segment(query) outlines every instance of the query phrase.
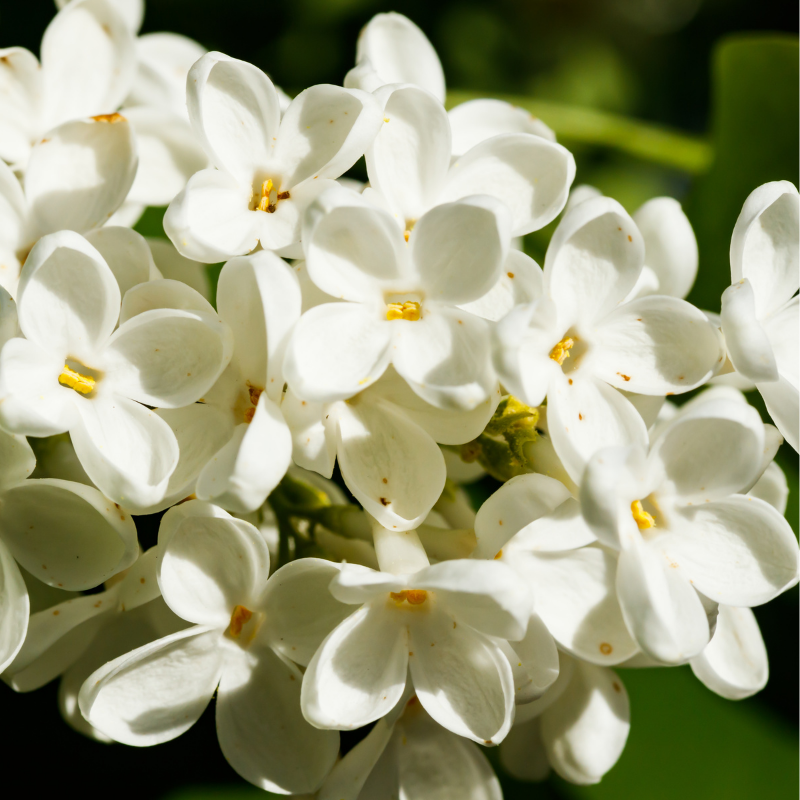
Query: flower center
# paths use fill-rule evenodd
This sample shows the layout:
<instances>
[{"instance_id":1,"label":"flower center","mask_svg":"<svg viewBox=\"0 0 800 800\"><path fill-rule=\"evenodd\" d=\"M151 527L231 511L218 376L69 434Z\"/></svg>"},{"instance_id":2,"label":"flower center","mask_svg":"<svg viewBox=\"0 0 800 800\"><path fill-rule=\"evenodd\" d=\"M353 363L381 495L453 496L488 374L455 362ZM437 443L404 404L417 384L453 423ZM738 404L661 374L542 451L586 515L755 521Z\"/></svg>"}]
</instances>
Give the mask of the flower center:
<instances>
[{"instance_id":1,"label":"flower center","mask_svg":"<svg viewBox=\"0 0 800 800\"><path fill-rule=\"evenodd\" d=\"M82 373L70 367L69 364L65 364L61 374L58 376L58 381L61 385L72 389L82 395L87 395L94 391L97 382L96 378Z\"/></svg>"},{"instance_id":2,"label":"flower center","mask_svg":"<svg viewBox=\"0 0 800 800\"><path fill-rule=\"evenodd\" d=\"M406 602L411 605L416 606L424 604L427 600L428 596L427 591L423 590L403 590L399 592L389 592L391 598L398 606L402 605Z\"/></svg>"},{"instance_id":3,"label":"flower center","mask_svg":"<svg viewBox=\"0 0 800 800\"><path fill-rule=\"evenodd\" d=\"M246 408L243 415L244 417L244 421L249 424L253 419L258 401L264 389L253 385L248 380L247 385L251 407Z\"/></svg>"},{"instance_id":4,"label":"flower center","mask_svg":"<svg viewBox=\"0 0 800 800\"><path fill-rule=\"evenodd\" d=\"M260 190L260 198L258 202L255 206L255 210L260 210L270 214L276 211L278 203L282 200L290 199L290 195L289 191L279 192L274 185L272 179L268 179L262 182Z\"/></svg>"},{"instance_id":5,"label":"flower center","mask_svg":"<svg viewBox=\"0 0 800 800\"><path fill-rule=\"evenodd\" d=\"M392 321L401 319L409 321L418 321L421 317L421 308L420 303L413 301L406 301L401 303L397 302L393 303L388 303L386 307L386 319Z\"/></svg>"},{"instance_id":6,"label":"flower center","mask_svg":"<svg viewBox=\"0 0 800 800\"><path fill-rule=\"evenodd\" d=\"M636 500L631 503L631 512L634 520L640 530L645 530L656 527L656 522L654 517L646 511L644 509L641 500Z\"/></svg>"},{"instance_id":7,"label":"flower center","mask_svg":"<svg viewBox=\"0 0 800 800\"><path fill-rule=\"evenodd\" d=\"M230 624L228 631L229 635L233 638L239 638L245 625L249 622L254 613L242 605L236 605L232 613Z\"/></svg>"},{"instance_id":8,"label":"flower center","mask_svg":"<svg viewBox=\"0 0 800 800\"><path fill-rule=\"evenodd\" d=\"M406 220L404 234L404 239L406 243L409 241L410 234L414 227L417 221L416 219L409 219L411 220Z\"/></svg>"},{"instance_id":9,"label":"flower center","mask_svg":"<svg viewBox=\"0 0 800 800\"><path fill-rule=\"evenodd\" d=\"M548 356L560 366L562 366L565 360L570 357L569 351L574 347L575 341L570 337L565 337L553 347L553 348Z\"/></svg>"}]
</instances>

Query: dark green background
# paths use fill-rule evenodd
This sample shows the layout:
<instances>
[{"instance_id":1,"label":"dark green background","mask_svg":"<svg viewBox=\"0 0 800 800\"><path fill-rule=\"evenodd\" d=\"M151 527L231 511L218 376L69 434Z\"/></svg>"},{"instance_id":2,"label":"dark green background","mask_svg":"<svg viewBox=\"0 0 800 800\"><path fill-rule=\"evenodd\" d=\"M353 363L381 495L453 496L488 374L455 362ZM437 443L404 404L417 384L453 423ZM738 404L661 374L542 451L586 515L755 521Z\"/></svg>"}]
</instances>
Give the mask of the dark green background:
<instances>
[{"instance_id":1,"label":"dark green background","mask_svg":"<svg viewBox=\"0 0 800 800\"><path fill-rule=\"evenodd\" d=\"M399 0L391 4L378 0L150 0L143 31L170 30L186 34L208 47L255 63L291 94L311 83L339 82L352 65L358 29L377 11L396 10L408 15L424 29L440 53L450 89L526 98L554 109L551 123L578 159L577 183L591 183L619 200L631 211L651 196L667 194L681 199L696 231L700 248L700 274L690 299L701 307L718 311L720 293L729 283L728 249L731 230L745 197L757 185L776 178L798 182L798 89L797 4L788 0L497 0L490 2ZM597 787L575 788L557 779L538 785L503 781L507 798L580 798L718 800L798 797L798 598L796 588L756 612L770 653L771 679L764 693L734 704L708 692L686 668L621 672L632 702L632 731L621 761ZM60 721L53 685L23 697L2 686L3 762L24 778L28 793L71 791L86 796L239 800L266 796L241 782L220 755L214 734L213 705L194 728L174 742L145 750L95 744L72 732ZM663 152L647 159L630 156L632 134L622 125L601 143L562 125L563 111L582 120L580 108L606 112L613 123L628 117L685 132L710 145L712 157L680 168L662 166L682 159ZM37 52L42 32L54 12L50 0L0 0L0 46L23 45ZM778 456L793 489L788 516L797 531L797 456L785 445ZM541 260L550 229L527 238L528 251ZM153 210L139 227L152 236L161 214ZM142 539L154 540L156 520L142 520Z\"/></svg>"}]
</instances>

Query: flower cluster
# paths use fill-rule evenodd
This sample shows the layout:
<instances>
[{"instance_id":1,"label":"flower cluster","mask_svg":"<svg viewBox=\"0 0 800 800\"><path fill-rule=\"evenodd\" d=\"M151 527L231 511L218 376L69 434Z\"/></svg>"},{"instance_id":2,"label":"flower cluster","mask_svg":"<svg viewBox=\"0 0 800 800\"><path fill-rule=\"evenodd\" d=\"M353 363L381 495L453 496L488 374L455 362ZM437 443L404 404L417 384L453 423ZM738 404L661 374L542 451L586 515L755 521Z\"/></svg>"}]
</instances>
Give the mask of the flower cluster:
<instances>
[{"instance_id":1,"label":"flower cluster","mask_svg":"<svg viewBox=\"0 0 800 800\"><path fill-rule=\"evenodd\" d=\"M677 201L656 197L633 214L588 186L572 189L576 163L546 125L519 109L490 98L444 110L445 81L438 57L421 30L400 14L378 14L364 29L345 86L313 85L291 100L259 68L170 34L136 36L143 8L121 0L73 0L63 5L43 35L40 61L18 46L0 53L0 666L5 683L27 692L60 676L59 702L66 722L90 737L144 747L171 740L194 724L215 694L219 746L237 773L264 790L336 800L392 796L500 799L500 786L481 748L499 744L502 765L520 779L541 780L551 769L578 785L599 781L621 755L629 730L628 694L612 667L690 664L699 680L725 698L749 697L767 682L767 655L752 611L798 581L798 544L785 518L786 481L773 459L783 439L798 449L798 190L786 181L760 186L747 198L731 238L731 282L716 316L685 301L697 274L695 236ZM168 204L163 226L172 244L146 240L131 228L146 206ZM542 268L520 249L519 238L558 219ZM133 516L163 511L156 545L142 553ZM488 473L501 484L475 514L463 486ZM775 424L764 424L741 390L758 389ZM201 264L224 261L212 305ZM359 743L340 758L340 732L367 727ZM368 185L343 176L364 156ZM704 386L684 404L671 399Z\"/></svg>"}]
</instances>

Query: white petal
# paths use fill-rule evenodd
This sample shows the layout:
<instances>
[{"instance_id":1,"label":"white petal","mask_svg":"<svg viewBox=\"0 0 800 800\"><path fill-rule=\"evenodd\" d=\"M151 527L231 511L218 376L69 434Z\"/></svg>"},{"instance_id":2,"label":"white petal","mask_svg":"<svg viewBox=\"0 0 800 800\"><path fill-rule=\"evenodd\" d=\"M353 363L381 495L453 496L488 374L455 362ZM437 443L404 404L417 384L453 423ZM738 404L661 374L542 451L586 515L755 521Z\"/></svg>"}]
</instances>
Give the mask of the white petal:
<instances>
[{"instance_id":1,"label":"white petal","mask_svg":"<svg viewBox=\"0 0 800 800\"><path fill-rule=\"evenodd\" d=\"M645 653L664 663L682 663L701 652L709 641L710 631L706 613L696 591L683 571L673 567L661 554L658 547L633 540L632 544L620 553L616 582L618 597L629 630Z\"/></svg>"},{"instance_id":2,"label":"white petal","mask_svg":"<svg viewBox=\"0 0 800 800\"><path fill-rule=\"evenodd\" d=\"M319 786L332 767L338 755L339 733L314 729L302 716L300 706L300 687L303 677L298 668L268 648L262 647L226 660L217 695L216 726L220 747L225 758L238 774L261 789L282 794L314 791Z\"/></svg>"},{"instance_id":3,"label":"white petal","mask_svg":"<svg viewBox=\"0 0 800 800\"><path fill-rule=\"evenodd\" d=\"M518 780L535 782L544 781L550 773L550 764L541 738L540 721L537 717L528 721L516 723L500 747L500 764L512 777Z\"/></svg>"},{"instance_id":4,"label":"white petal","mask_svg":"<svg viewBox=\"0 0 800 800\"><path fill-rule=\"evenodd\" d=\"M85 0L79 3L73 3L59 12L47 28L42 40L41 56L45 105L49 126L80 117L113 112L119 107L130 88L134 77L136 60L133 32L113 4L102 0Z\"/></svg>"},{"instance_id":5,"label":"white petal","mask_svg":"<svg viewBox=\"0 0 800 800\"><path fill-rule=\"evenodd\" d=\"M261 635L269 645L286 657L303 666L308 665L317 649L332 630L353 613L353 606L335 600L329 589L330 582L339 572L341 566L319 558L303 558L287 563L270 578L260 603L268 611Z\"/></svg>"},{"instance_id":6,"label":"white petal","mask_svg":"<svg viewBox=\"0 0 800 800\"><path fill-rule=\"evenodd\" d=\"M534 700L542 696L558 677L559 671L559 656L554 638L541 619L536 613L532 613L529 618L525 636L522 640L509 642L514 657L511 663L515 678L515 702L519 704Z\"/></svg>"},{"instance_id":7,"label":"white petal","mask_svg":"<svg viewBox=\"0 0 800 800\"><path fill-rule=\"evenodd\" d=\"M411 322L401 320L390 322L393 335L392 362L396 370L422 399L441 408L448 409L471 410L488 399L495 390L496 380L491 364L488 323L464 311L442 305L423 307L421 319Z\"/></svg>"},{"instance_id":8,"label":"white petal","mask_svg":"<svg viewBox=\"0 0 800 800\"><path fill-rule=\"evenodd\" d=\"M721 321L729 358L737 371L750 380L766 382L775 381L778 376L777 365L772 347L766 332L756 316L755 296L753 288L746 278L724 290L722 298Z\"/></svg>"},{"instance_id":9,"label":"white petal","mask_svg":"<svg viewBox=\"0 0 800 800\"><path fill-rule=\"evenodd\" d=\"M205 273L204 265L186 258L179 253L171 242L155 238L148 238L147 242L150 248L153 259L157 268L165 279L180 281L187 284L210 302L211 297L209 280Z\"/></svg>"},{"instance_id":10,"label":"white petal","mask_svg":"<svg viewBox=\"0 0 800 800\"><path fill-rule=\"evenodd\" d=\"M202 312L207 315L215 315L213 306L199 293L181 281L164 279L154 279L137 285L126 292L124 297L120 314L120 326L139 314L156 309L173 309Z\"/></svg>"},{"instance_id":11,"label":"white petal","mask_svg":"<svg viewBox=\"0 0 800 800\"><path fill-rule=\"evenodd\" d=\"M728 605L745 606L759 605L770 600L797 580L798 562L797 542L788 523L773 507L757 498L734 495L724 499L683 508L675 511L675 519L670 521L671 530L660 544L668 559L676 563L698 590L714 601Z\"/></svg>"},{"instance_id":12,"label":"white petal","mask_svg":"<svg viewBox=\"0 0 800 800\"><path fill-rule=\"evenodd\" d=\"M364 153L378 132L383 118L380 106L373 96L364 92L330 85L316 85L307 89L294 98L282 118L275 148L275 156L280 164L284 187L292 188L304 181L338 177L350 168Z\"/></svg>"},{"instance_id":13,"label":"white petal","mask_svg":"<svg viewBox=\"0 0 800 800\"><path fill-rule=\"evenodd\" d=\"M329 729L352 730L382 717L392 709L401 697L405 686L408 661L408 633L398 616L392 616L393 609L386 608L383 599L362 607L343 622L326 638L313 657L304 676L301 697L302 711L307 720L317 727Z\"/></svg>"},{"instance_id":14,"label":"white petal","mask_svg":"<svg viewBox=\"0 0 800 800\"><path fill-rule=\"evenodd\" d=\"M708 688L725 698L735 700L746 698L763 689L767 682L769 671L767 653L758 624L752 611L747 608L738 608L722 605L719 610L715 632L709 645L697 656L690 661L694 673Z\"/></svg>"},{"instance_id":15,"label":"white petal","mask_svg":"<svg viewBox=\"0 0 800 800\"><path fill-rule=\"evenodd\" d=\"M123 296L132 287L150 280L151 271L155 266L147 243L142 236L129 228L106 226L87 233L85 238L100 254L113 273Z\"/></svg>"},{"instance_id":16,"label":"white petal","mask_svg":"<svg viewBox=\"0 0 800 800\"><path fill-rule=\"evenodd\" d=\"M647 430L642 418L630 402L615 389L598 379L575 375L571 383L563 373L556 373L557 381L548 393L548 426L555 450L572 480L579 484L585 465L594 453L604 447L627 445L637 445L646 448L648 443Z\"/></svg>"},{"instance_id":17,"label":"white petal","mask_svg":"<svg viewBox=\"0 0 800 800\"><path fill-rule=\"evenodd\" d=\"M624 304L609 314L595 329L591 346L598 348L586 356L593 374L619 389L649 395L662 395L686 392L708 381L724 360L725 352L719 333L702 312L681 299L657 296L640 298Z\"/></svg>"},{"instance_id":18,"label":"white petal","mask_svg":"<svg viewBox=\"0 0 800 800\"><path fill-rule=\"evenodd\" d=\"M113 274L99 253L81 236L70 231L62 231L42 238L33 249L25 265L18 292L18 314L20 327L25 336L46 351L62 358L72 357L90 364L95 360L116 325L120 303L120 291Z\"/></svg>"},{"instance_id":19,"label":"white petal","mask_svg":"<svg viewBox=\"0 0 800 800\"><path fill-rule=\"evenodd\" d=\"M0 540L0 671L4 670L13 660L23 645L28 625L29 611L28 593L24 581L17 565L4 543Z\"/></svg>"},{"instance_id":20,"label":"white petal","mask_svg":"<svg viewBox=\"0 0 800 800\"><path fill-rule=\"evenodd\" d=\"M641 271L644 259L644 241L634 222L619 204L610 198L600 197L582 202L566 213L553 235L546 256L544 270L545 289L558 306L559 322L566 327L577 323L587 327L613 310L629 293L635 284Z\"/></svg>"},{"instance_id":21,"label":"white petal","mask_svg":"<svg viewBox=\"0 0 800 800\"><path fill-rule=\"evenodd\" d=\"M411 643L410 670L417 696L425 709L438 723L452 732L483 744L498 743L505 737L513 721L514 688L510 665L502 652L494 642L465 625L454 626L454 620L447 614L439 612L416 618L410 627Z\"/></svg>"},{"instance_id":22,"label":"white petal","mask_svg":"<svg viewBox=\"0 0 800 800\"><path fill-rule=\"evenodd\" d=\"M135 513L143 513L163 498L168 486L168 481L177 463L179 454L177 442L169 426L152 411L141 405L124 397L116 396L90 400L79 399L74 402L79 414L78 420L70 429L71 438L81 464L92 481L106 496Z\"/></svg>"},{"instance_id":23,"label":"white petal","mask_svg":"<svg viewBox=\"0 0 800 800\"><path fill-rule=\"evenodd\" d=\"M200 501L190 501L169 511L162 522L162 530L159 534L159 583L164 599L174 612L188 621L224 629L228 627L234 607L240 605L252 611L260 609L257 604L269 573L269 554L266 544L256 528L247 522L233 518L220 509Z\"/></svg>"},{"instance_id":24,"label":"white petal","mask_svg":"<svg viewBox=\"0 0 800 800\"><path fill-rule=\"evenodd\" d=\"M213 385L230 360L233 349L233 338L230 330L218 317L207 312L155 309L135 316L123 324L111 338L105 351L106 379L115 392L153 406L180 407L200 399Z\"/></svg>"},{"instance_id":25,"label":"white petal","mask_svg":"<svg viewBox=\"0 0 800 800\"><path fill-rule=\"evenodd\" d=\"M628 695L620 679L610 670L577 661L569 687L558 701L543 713L541 721L541 735L551 766L566 780L581 785L597 783L618 760L624 748L630 728L630 711Z\"/></svg>"},{"instance_id":26,"label":"white petal","mask_svg":"<svg viewBox=\"0 0 800 800\"><path fill-rule=\"evenodd\" d=\"M452 153L456 156L462 155L478 143L497 135L507 133L530 133L555 142L555 134L547 125L524 109L503 101L494 99L476 99L461 104L448 111L453 137Z\"/></svg>"},{"instance_id":27,"label":"white petal","mask_svg":"<svg viewBox=\"0 0 800 800\"><path fill-rule=\"evenodd\" d=\"M24 436L12 434L0 430L0 491L6 487L10 487L28 477L33 471L36 466L36 458L32 449Z\"/></svg>"},{"instance_id":28,"label":"white petal","mask_svg":"<svg viewBox=\"0 0 800 800\"><path fill-rule=\"evenodd\" d=\"M281 410L292 434L293 442L293 459L298 466L308 470L312 470L323 476L328 477L332 475L336 458L336 439L332 428L326 428L323 413L323 404L309 402L298 398L289 386L281 400ZM2 406L0 406L0 416L2 413Z\"/></svg>"},{"instance_id":29,"label":"white petal","mask_svg":"<svg viewBox=\"0 0 800 800\"><path fill-rule=\"evenodd\" d=\"M164 217L164 230L180 254L187 258L204 263L215 263L234 256L248 253L258 245L260 230L259 212L250 210L249 206L252 192L251 186L240 182L223 171L215 170L203 170L194 175L188 182L186 187L171 203Z\"/></svg>"},{"instance_id":30,"label":"white petal","mask_svg":"<svg viewBox=\"0 0 800 800\"><path fill-rule=\"evenodd\" d=\"M776 362L779 375L789 380L796 387L800 382L800 298L796 296L785 305L764 320L763 327L772 347Z\"/></svg>"},{"instance_id":31,"label":"white petal","mask_svg":"<svg viewBox=\"0 0 800 800\"><path fill-rule=\"evenodd\" d=\"M352 564L343 564L338 575L334 576L329 585L330 592L338 601L348 604L360 605L380 596L385 597L389 592L402 590L407 587L408 576L383 572ZM407 555L402 547L395 547L400 556ZM414 532L400 534L413 540L415 536Z\"/></svg>"},{"instance_id":32,"label":"white petal","mask_svg":"<svg viewBox=\"0 0 800 800\"><path fill-rule=\"evenodd\" d=\"M24 178L25 193L31 212L31 225L39 236L63 229L84 232L104 224L124 201L133 182L137 166L136 146L132 125L118 113L66 122L48 133L32 150Z\"/></svg>"},{"instance_id":33,"label":"white petal","mask_svg":"<svg viewBox=\"0 0 800 800\"><path fill-rule=\"evenodd\" d=\"M785 514L789 493L789 486L784 472L776 462L771 462L762 475L752 488L748 494L765 501L775 508L781 514Z\"/></svg>"},{"instance_id":34,"label":"white petal","mask_svg":"<svg viewBox=\"0 0 800 800\"><path fill-rule=\"evenodd\" d=\"M445 487L446 471L441 451L428 434L388 403L368 403L365 398L354 405L339 402L330 413L334 414L337 440L337 456L345 483L364 508L385 527L397 530L407 530L417 527L425 518Z\"/></svg>"},{"instance_id":35,"label":"white petal","mask_svg":"<svg viewBox=\"0 0 800 800\"><path fill-rule=\"evenodd\" d=\"M0 161L0 248L11 255L26 243L23 240L27 233L25 229L28 212L27 204L20 181L8 165ZM8 264L3 266L4 271L10 269L12 265ZM3 64L0 60L0 75L2 75ZM4 282L10 279L3 275ZM18 257L14 256L15 262Z\"/></svg>"},{"instance_id":36,"label":"white petal","mask_svg":"<svg viewBox=\"0 0 800 800\"><path fill-rule=\"evenodd\" d=\"M0 63L0 159L12 164L26 161L30 151L31 144L41 132L42 83L39 62L29 50L21 47L12 47L0 49L0 55L3 59Z\"/></svg>"},{"instance_id":37,"label":"white petal","mask_svg":"<svg viewBox=\"0 0 800 800\"><path fill-rule=\"evenodd\" d=\"M786 181L776 181L759 186L747 198L734 228L730 251L732 284L746 278L753 287L757 316L762 317L781 306L796 292L800 283L800 256L798 252L798 217L800 213L798 192L794 185Z\"/></svg>"},{"instance_id":38,"label":"white petal","mask_svg":"<svg viewBox=\"0 0 800 800\"><path fill-rule=\"evenodd\" d=\"M547 516L570 497L569 492L563 484L556 480L546 476L537 474L519 475L505 483L484 502L477 513L475 528L479 542L473 557L482 558L493 558L516 533L526 530L540 518Z\"/></svg>"},{"instance_id":39,"label":"white petal","mask_svg":"<svg viewBox=\"0 0 800 800\"><path fill-rule=\"evenodd\" d=\"M357 63L367 62L379 77L380 85L398 83L412 83L432 93L440 102L444 102L445 92L445 80L440 61L432 45L420 28L405 16L394 12L375 15L360 33L357 46ZM368 92L377 87L370 87Z\"/></svg>"},{"instance_id":40,"label":"white petal","mask_svg":"<svg viewBox=\"0 0 800 800\"><path fill-rule=\"evenodd\" d=\"M489 196L470 196L458 202L439 205L420 218L410 236L411 256L427 298L457 304L477 299L491 289L497 281L506 256L510 234L510 217L503 204Z\"/></svg>"},{"instance_id":41,"label":"white petal","mask_svg":"<svg viewBox=\"0 0 800 800\"><path fill-rule=\"evenodd\" d=\"M27 571L49 585L76 591L92 588L134 563L139 552L135 526L130 516L91 487L82 484L54 479L26 480L4 492L0 518L4 541L14 556Z\"/></svg>"},{"instance_id":42,"label":"white petal","mask_svg":"<svg viewBox=\"0 0 800 800\"><path fill-rule=\"evenodd\" d=\"M286 379L295 393L305 400L325 402L348 398L367 387L382 375L389 363L390 323L380 319L377 310L356 303L331 303L312 308L303 315L296 325L287 347L284 368Z\"/></svg>"},{"instance_id":43,"label":"white petal","mask_svg":"<svg viewBox=\"0 0 800 800\"><path fill-rule=\"evenodd\" d=\"M86 719L103 733L116 741L136 746L149 746L171 740L188 730L199 718L210 700L219 682L223 667L223 651L220 645L221 632L197 626L165 637L117 658L101 667L88 677L81 690L79 698L80 709Z\"/></svg>"},{"instance_id":44,"label":"white petal","mask_svg":"<svg viewBox=\"0 0 800 800\"><path fill-rule=\"evenodd\" d=\"M798 387L789 380L781 376L778 381L758 383L757 387L763 398L770 414L779 430L789 444L797 451L800 447L800 436L798 431L800 414L800 395L798 391Z\"/></svg>"},{"instance_id":45,"label":"white petal","mask_svg":"<svg viewBox=\"0 0 800 800\"><path fill-rule=\"evenodd\" d=\"M478 144L457 159L450 168L441 201L454 200L476 194L488 194L503 202L511 211L513 236L519 236L540 229L553 220L565 206L569 188L575 176L575 164L573 156L563 147L540 137L525 133L514 133L495 136Z\"/></svg>"},{"instance_id":46,"label":"white petal","mask_svg":"<svg viewBox=\"0 0 800 800\"><path fill-rule=\"evenodd\" d=\"M403 228L409 227L430 208L437 204L450 164L451 148L451 133L447 115L440 100L428 92L413 85L391 86L376 95L384 106L382 127L366 154L367 167L370 185L385 197Z\"/></svg>"},{"instance_id":47,"label":"white petal","mask_svg":"<svg viewBox=\"0 0 800 800\"><path fill-rule=\"evenodd\" d=\"M270 400L265 392L260 396L251 421L237 426L231 438L212 458L198 477L196 493L200 499L210 500L232 511L244 513L258 509L283 477L292 461L292 441L291 434L278 406Z\"/></svg>"}]
</instances>

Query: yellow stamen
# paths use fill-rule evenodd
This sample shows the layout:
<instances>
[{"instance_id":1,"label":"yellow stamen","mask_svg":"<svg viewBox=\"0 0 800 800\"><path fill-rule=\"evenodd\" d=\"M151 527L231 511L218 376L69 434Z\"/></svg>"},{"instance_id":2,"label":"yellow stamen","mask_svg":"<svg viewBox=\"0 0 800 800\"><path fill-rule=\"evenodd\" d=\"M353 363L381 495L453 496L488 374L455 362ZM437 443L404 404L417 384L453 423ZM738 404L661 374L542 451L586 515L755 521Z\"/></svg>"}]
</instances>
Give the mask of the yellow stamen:
<instances>
[{"instance_id":1,"label":"yellow stamen","mask_svg":"<svg viewBox=\"0 0 800 800\"><path fill-rule=\"evenodd\" d=\"M656 523L654 517L644 510L641 501L636 500L631 503L631 509L632 515L639 529L644 530L656 527Z\"/></svg>"},{"instance_id":2,"label":"yellow stamen","mask_svg":"<svg viewBox=\"0 0 800 800\"><path fill-rule=\"evenodd\" d=\"M386 320L400 320L401 319L409 321L418 321L421 317L421 308L419 302L409 301L401 303L391 303L387 304Z\"/></svg>"},{"instance_id":3,"label":"yellow stamen","mask_svg":"<svg viewBox=\"0 0 800 800\"><path fill-rule=\"evenodd\" d=\"M122 121L126 121L126 118L118 113L115 113L99 115L92 117L94 121L112 124Z\"/></svg>"},{"instance_id":4,"label":"yellow stamen","mask_svg":"<svg viewBox=\"0 0 800 800\"><path fill-rule=\"evenodd\" d=\"M72 389L81 394L85 395L90 393L95 389L96 380L92 377L83 375L73 370L66 363L64 368L57 381L62 385Z\"/></svg>"},{"instance_id":5,"label":"yellow stamen","mask_svg":"<svg viewBox=\"0 0 800 800\"><path fill-rule=\"evenodd\" d=\"M397 605L401 605L405 602L407 602L411 605L420 605L426 602L427 598L427 591L423 590L403 590L399 592L390 592L390 597L394 600Z\"/></svg>"},{"instance_id":6,"label":"yellow stamen","mask_svg":"<svg viewBox=\"0 0 800 800\"><path fill-rule=\"evenodd\" d=\"M231 620L229 628L230 637L237 638L241 635L243 627L253 616L253 612L241 605L236 605L231 616Z\"/></svg>"},{"instance_id":7,"label":"yellow stamen","mask_svg":"<svg viewBox=\"0 0 800 800\"><path fill-rule=\"evenodd\" d=\"M555 361L559 366L563 365L565 360L570 357L570 353L568 351L574 347L574 341L571 337L566 337L553 347L549 355L550 358Z\"/></svg>"}]
</instances>

